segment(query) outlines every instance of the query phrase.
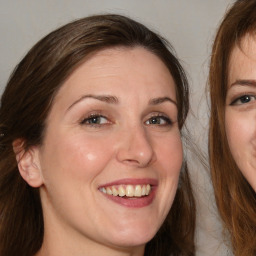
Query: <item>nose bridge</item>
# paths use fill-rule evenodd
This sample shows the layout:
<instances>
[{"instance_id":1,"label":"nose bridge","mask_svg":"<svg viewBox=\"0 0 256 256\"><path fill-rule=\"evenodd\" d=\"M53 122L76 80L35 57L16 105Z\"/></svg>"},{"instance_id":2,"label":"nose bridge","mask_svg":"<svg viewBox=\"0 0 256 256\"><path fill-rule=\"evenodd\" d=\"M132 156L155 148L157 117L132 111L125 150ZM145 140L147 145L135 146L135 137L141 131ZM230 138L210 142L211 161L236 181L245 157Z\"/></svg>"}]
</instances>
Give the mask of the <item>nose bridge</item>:
<instances>
[{"instance_id":1,"label":"nose bridge","mask_svg":"<svg viewBox=\"0 0 256 256\"><path fill-rule=\"evenodd\" d=\"M147 166L155 157L155 154L151 139L148 134L146 128L142 125L133 123L133 125L128 126L124 131L123 135L120 139L120 145L117 156L118 156L118 160L124 163L133 165L137 165L141 167Z\"/></svg>"}]
</instances>

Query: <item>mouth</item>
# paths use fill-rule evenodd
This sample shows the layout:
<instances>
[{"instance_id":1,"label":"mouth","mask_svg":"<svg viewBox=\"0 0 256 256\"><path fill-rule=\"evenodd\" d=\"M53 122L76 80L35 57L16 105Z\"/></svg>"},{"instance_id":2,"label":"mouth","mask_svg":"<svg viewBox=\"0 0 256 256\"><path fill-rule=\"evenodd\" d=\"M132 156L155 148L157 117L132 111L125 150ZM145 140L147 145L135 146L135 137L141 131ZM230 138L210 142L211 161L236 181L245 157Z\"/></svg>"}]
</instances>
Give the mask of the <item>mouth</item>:
<instances>
[{"instance_id":1,"label":"mouth","mask_svg":"<svg viewBox=\"0 0 256 256\"><path fill-rule=\"evenodd\" d=\"M148 196L152 190L152 186L149 184L141 184L137 185L129 184L120 184L122 185L117 185L102 187L99 190L105 194L114 196L115 197L124 197L131 198L135 197L136 198L140 198L144 196Z\"/></svg>"},{"instance_id":2,"label":"mouth","mask_svg":"<svg viewBox=\"0 0 256 256\"><path fill-rule=\"evenodd\" d=\"M124 179L103 185L98 188L101 193L107 198L113 201L118 204L126 207L139 208L144 207L150 205L153 201L155 197L158 184L157 180L153 179Z\"/></svg>"}]
</instances>

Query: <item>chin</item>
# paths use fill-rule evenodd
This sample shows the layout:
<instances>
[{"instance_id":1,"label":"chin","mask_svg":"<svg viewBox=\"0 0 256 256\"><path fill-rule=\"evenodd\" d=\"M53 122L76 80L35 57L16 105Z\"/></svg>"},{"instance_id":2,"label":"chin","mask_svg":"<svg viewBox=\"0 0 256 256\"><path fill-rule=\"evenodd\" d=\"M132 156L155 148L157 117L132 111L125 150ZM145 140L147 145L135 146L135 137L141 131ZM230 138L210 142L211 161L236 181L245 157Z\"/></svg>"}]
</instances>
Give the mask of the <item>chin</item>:
<instances>
[{"instance_id":1,"label":"chin","mask_svg":"<svg viewBox=\"0 0 256 256\"><path fill-rule=\"evenodd\" d=\"M147 229L140 230L136 229L132 230L127 230L119 231L119 232L114 238L112 242L117 245L121 247L132 247L143 246L149 242L155 235L157 233L157 229L153 230L148 230L148 226Z\"/></svg>"}]
</instances>

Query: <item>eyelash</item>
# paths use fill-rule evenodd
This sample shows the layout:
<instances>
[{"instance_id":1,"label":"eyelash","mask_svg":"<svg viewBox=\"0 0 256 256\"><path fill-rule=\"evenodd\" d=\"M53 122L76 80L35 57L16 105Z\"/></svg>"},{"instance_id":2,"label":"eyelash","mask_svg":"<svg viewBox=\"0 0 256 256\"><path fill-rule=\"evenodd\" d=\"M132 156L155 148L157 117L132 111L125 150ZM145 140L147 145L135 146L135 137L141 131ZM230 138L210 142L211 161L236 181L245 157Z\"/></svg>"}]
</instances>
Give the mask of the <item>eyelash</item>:
<instances>
[{"instance_id":1,"label":"eyelash","mask_svg":"<svg viewBox=\"0 0 256 256\"><path fill-rule=\"evenodd\" d=\"M231 102L230 105L241 105L249 103L252 101L252 97L254 101L255 99L256 101L256 95L247 94L243 94L245 95L240 96ZM245 102L241 102L241 101L244 97L244 99L249 99L249 101ZM240 101L240 103L237 102Z\"/></svg>"},{"instance_id":2,"label":"eyelash","mask_svg":"<svg viewBox=\"0 0 256 256\"><path fill-rule=\"evenodd\" d=\"M172 120L168 117L163 115L164 114L156 114L158 115L153 115L145 122L147 125L152 125L165 126L171 125L173 124ZM156 121L156 119L160 119L164 120L164 124L160 124L162 123L158 124L154 123L155 124L150 123L152 124L148 123L148 124L146 123L151 120L152 122L155 118Z\"/></svg>"},{"instance_id":3,"label":"eyelash","mask_svg":"<svg viewBox=\"0 0 256 256\"><path fill-rule=\"evenodd\" d=\"M94 113L96 114L91 114L80 121L81 126L82 125L85 125L93 127L99 127L101 126L110 124L112 122L107 117L101 114L100 114ZM160 114L155 114L150 117L145 123L147 125L167 126L171 126L173 123L173 122L170 118L159 113ZM104 123L98 123L99 119L105 119ZM163 122L165 123L160 123ZM163 120L160 120L161 119Z\"/></svg>"},{"instance_id":4,"label":"eyelash","mask_svg":"<svg viewBox=\"0 0 256 256\"><path fill-rule=\"evenodd\" d=\"M96 127L109 124L110 123L111 123L108 118L101 114L100 114L94 113L96 114L91 114L83 119L82 120L80 123L82 125L86 125ZM99 120L100 119L99 118L107 120L102 124L103 123L92 122L95 121Z\"/></svg>"}]
</instances>

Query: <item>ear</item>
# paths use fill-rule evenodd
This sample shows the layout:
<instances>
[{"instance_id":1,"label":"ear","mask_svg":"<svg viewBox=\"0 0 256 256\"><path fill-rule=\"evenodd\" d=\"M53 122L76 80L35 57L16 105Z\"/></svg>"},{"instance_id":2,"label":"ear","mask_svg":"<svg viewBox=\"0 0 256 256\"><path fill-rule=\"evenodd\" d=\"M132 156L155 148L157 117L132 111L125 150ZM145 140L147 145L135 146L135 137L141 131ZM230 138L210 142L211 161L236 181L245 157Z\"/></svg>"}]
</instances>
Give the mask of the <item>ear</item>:
<instances>
[{"instance_id":1,"label":"ear","mask_svg":"<svg viewBox=\"0 0 256 256\"><path fill-rule=\"evenodd\" d=\"M25 181L32 187L40 187L43 183L39 158L39 149L37 146L33 146L29 148L29 149L25 151L24 146L24 140L20 139L18 139L13 142L13 149L16 156L16 159L18 167L20 174Z\"/></svg>"}]
</instances>

